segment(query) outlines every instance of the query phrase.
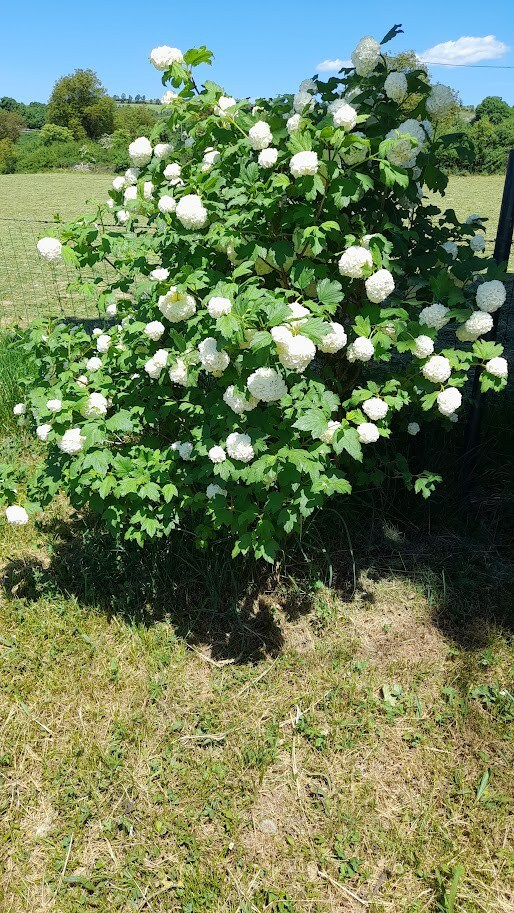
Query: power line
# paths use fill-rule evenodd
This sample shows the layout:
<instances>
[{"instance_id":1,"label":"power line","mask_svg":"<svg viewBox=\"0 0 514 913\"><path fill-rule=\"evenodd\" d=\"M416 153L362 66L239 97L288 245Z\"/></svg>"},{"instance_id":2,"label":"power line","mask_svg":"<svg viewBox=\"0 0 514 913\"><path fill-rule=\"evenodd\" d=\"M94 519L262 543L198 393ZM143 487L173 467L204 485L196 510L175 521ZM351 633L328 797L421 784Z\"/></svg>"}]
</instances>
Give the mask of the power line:
<instances>
[{"instance_id":1,"label":"power line","mask_svg":"<svg viewBox=\"0 0 514 913\"><path fill-rule=\"evenodd\" d=\"M442 66L451 67L474 68L508 69L514 69L514 65L498 65L468 64L446 63L439 62L421 61L428 66Z\"/></svg>"}]
</instances>

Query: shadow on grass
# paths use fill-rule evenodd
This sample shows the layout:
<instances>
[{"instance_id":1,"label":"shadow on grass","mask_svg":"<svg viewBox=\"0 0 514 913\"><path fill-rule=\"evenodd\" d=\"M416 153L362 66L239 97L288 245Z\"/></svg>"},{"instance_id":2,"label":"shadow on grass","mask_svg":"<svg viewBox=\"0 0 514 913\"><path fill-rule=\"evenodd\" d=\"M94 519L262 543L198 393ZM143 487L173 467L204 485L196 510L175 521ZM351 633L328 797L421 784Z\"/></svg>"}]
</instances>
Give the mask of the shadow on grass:
<instances>
[{"instance_id":1,"label":"shadow on grass","mask_svg":"<svg viewBox=\"0 0 514 913\"><path fill-rule=\"evenodd\" d=\"M274 569L248 560L231 561L229 542L219 542L206 552L198 552L182 532L164 543L153 543L143 551L136 546L119 545L87 518L42 521L41 530L54 546L49 564L37 556L11 561L5 569L2 584L7 596L31 601L41 598L74 597L82 604L145 626L164 620L172 624L178 636L191 644L208 645L213 660L247 663L278 655L284 642L279 614L292 621L312 611L320 584L333 587L341 602L351 602L357 588L361 602L374 600L360 585L361 574L372 580L403 577L427 597L436 624L461 647L475 649L487 645L498 630L514 633L514 561L509 540L514 498L494 501L491 491L474 494L459 513L446 494L431 504L398 497L389 489L386 505L367 494L354 502L350 514L327 509L306 530L301 541L292 541L280 565Z\"/></svg>"}]
</instances>

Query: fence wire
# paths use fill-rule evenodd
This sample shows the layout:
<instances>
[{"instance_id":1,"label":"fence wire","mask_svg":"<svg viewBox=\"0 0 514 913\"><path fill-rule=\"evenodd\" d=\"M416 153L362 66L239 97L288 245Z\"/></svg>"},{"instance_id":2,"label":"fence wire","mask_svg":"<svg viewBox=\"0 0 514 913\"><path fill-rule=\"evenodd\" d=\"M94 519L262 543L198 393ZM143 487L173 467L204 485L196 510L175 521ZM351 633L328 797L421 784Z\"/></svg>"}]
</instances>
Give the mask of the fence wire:
<instances>
[{"instance_id":1,"label":"fence wire","mask_svg":"<svg viewBox=\"0 0 514 913\"><path fill-rule=\"evenodd\" d=\"M0 218L0 329L15 325L26 325L36 318L49 318L62 317L83 319L97 316L96 296L88 292L87 285L95 280L108 278L109 267L103 264L81 270L62 262L55 264L44 260L38 255L36 247L39 238L55 230L55 223L48 221L22 220Z\"/></svg>"},{"instance_id":2,"label":"fence wire","mask_svg":"<svg viewBox=\"0 0 514 913\"><path fill-rule=\"evenodd\" d=\"M0 328L18 325L26 325L36 318L47 318L64 317L79 320L98 317L96 297L86 286L94 280L104 280L113 275L106 263L80 270L62 262L55 264L46 261L39 257L36 247L39 238L55 230L55 222L0 218ZM486 240L487 254L492 255L495 238L490 236Z\"/></svg>"}]
</instances>

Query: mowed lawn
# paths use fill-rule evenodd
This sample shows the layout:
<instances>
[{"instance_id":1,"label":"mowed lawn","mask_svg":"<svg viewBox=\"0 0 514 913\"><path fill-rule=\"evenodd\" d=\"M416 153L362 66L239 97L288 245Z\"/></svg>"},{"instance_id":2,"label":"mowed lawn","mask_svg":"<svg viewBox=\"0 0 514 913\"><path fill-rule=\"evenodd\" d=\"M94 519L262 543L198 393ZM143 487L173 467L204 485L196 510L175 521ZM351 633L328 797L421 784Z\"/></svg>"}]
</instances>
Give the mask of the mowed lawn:
<instances>
[{"instance_id":1,"label":"mowed lawn","mask_svg":"<svg viewBox=\"0 0 514 913\"><path fill-rule=\"evenodd\" d=\"M56 233L58 226L53 223L56 216L65 222L87 211L95 212L94 203L105 199L112 179L110 175L67 172L59 173L0 175L0 327L6 327L16 321L24 324L36 317L60 314L81 316L95 311L94 307L79 290L68 290L69 283L77 280L76 273L62 264L56 267L40 261L36 249L37 240L44 235Z\"/></svg>"},{"instance_id":2,"label":"mowed lawn","mask_svg":"<svg viewBox=\"0 0 514 913\"><path fill-rule=\"evenodd\" d=\"M14 532L0 519L2 582L0 606L0 909L6 913L37 911L116 913L306 913L512 913L514 902L513 776L514 652L507 612L512 593L497 576L490 598L504 601L504 622L487 620L488 599L474 587L471 555L469 589L458 595L452 566L462 543L444 537L433 552L451 557L439 575L422 569L407 575L372 564L357 573L357 590L352 596L351 571L328 590L311 566L311 579L292 578L287 567L282 585L273 580L231 593L229 560L208 567L200 555L168 552L161 562L122 561L120 553L92 535L62 505L34 526ZM409 560L410 542L397 539L397 566ZM129 620L134 611L146 621Z\"/></svg>"},{"instance_id":3,"label":"mowed lawn","mask_svg":"<svg viewBox=\"0 0 514 913\"><path fill-rule=\"evenodd\" d=\"M77 278L73 271L63 265L56 267L41 262L34 248L39 237L56 229L55 225L42 223L53 221L55 214L65 221L73 218L88 210L94 211L94 202L105 199L113 176L102 174L61 172L63 173L0 175L0 326L6 326L17 320L25 323L35 317L59 314L83 316L95 314L95 306L78 290L67 286ZM454 209L462 219L473 212L486 215L490 221L487 226L488 252L492 251L497 225L503 186L503 176L450 177L448 190L443 200L435 197L436 201Z\"/></svg>"}]
</instances>

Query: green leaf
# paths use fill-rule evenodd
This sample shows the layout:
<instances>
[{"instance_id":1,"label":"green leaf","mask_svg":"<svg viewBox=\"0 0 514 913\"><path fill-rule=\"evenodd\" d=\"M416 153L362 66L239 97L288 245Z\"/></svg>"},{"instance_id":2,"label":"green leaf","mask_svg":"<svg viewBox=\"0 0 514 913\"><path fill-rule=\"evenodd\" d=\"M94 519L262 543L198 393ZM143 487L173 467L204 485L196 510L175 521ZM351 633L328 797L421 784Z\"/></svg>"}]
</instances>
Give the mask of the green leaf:
<instances>
[{"instance_id":1,"label":"green leaf","mask_svg":"<svg viewBox=\"0 0 514 913\"><path fill-rule=\"evenodd\" d=\"M106 422L106 428L110 431L129 432L133 430L134 425L129 411L122 409L109 418Z\"/></svg>"},{"instance_id":2,"label":"green leaf","mask_svg":"<svg viewBox=\"0 0 514 913\"><path fill-rule=\"evenodd\" d=\"M332 281L326 278L317 283L317 297L320 302L325 305L336 305L342 301L344 297L341 283L336 280Z\"/></svg>"},{"instance_id":3,"label":"green leaf","mask_svg":"<svg viewBox=\"0 0 514 913\"><path fill-rule=\"evenodd\" d=\"M363 458L362 449L356 429L348 427L346 428L342 427L334 433L333 443L336 453L340 453L344 450L355 460L361 462Z\"/></svg>"}]
</instances>

